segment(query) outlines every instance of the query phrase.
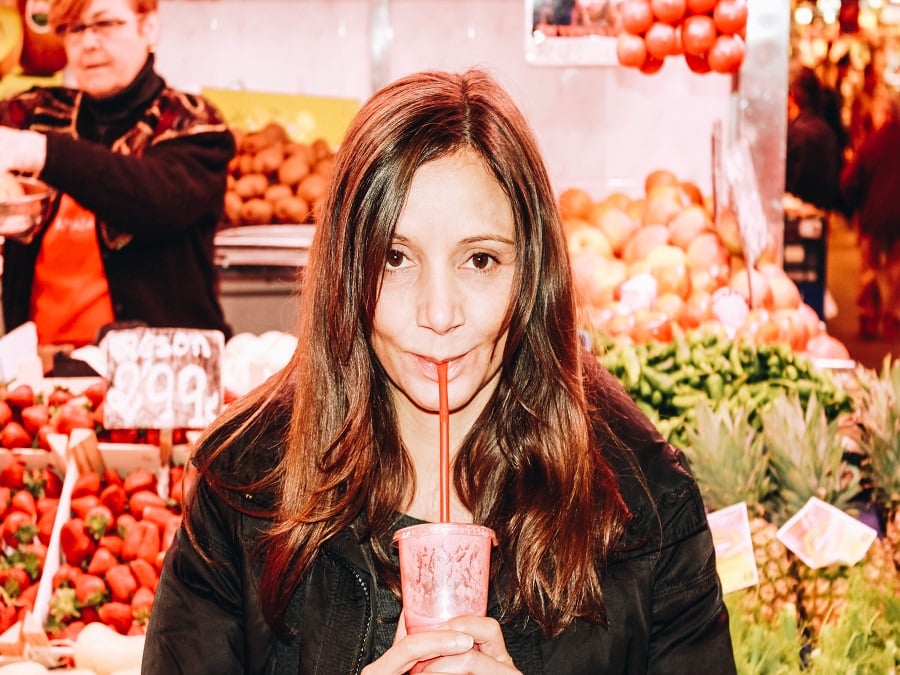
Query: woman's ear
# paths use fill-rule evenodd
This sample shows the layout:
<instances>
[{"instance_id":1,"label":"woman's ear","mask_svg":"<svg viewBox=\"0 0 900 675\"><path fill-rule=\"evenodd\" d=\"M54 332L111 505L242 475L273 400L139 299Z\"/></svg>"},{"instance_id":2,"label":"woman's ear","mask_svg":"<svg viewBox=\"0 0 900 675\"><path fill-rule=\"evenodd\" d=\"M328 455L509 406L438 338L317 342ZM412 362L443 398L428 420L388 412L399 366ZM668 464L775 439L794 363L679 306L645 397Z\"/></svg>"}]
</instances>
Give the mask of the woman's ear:
<instances>
[{"instance_id":1,"label":"woman's ear","mask_svg":"<svg viewBox=\"0 0 900 675\"><path fill-rule=\"evenodd\" d=\"M140 27L141 33L147 43L149 52L153 52L158 41L159 37L159 24L157 11L151 11L142 15L140 19Z\"/></svg>"}]
</instances>

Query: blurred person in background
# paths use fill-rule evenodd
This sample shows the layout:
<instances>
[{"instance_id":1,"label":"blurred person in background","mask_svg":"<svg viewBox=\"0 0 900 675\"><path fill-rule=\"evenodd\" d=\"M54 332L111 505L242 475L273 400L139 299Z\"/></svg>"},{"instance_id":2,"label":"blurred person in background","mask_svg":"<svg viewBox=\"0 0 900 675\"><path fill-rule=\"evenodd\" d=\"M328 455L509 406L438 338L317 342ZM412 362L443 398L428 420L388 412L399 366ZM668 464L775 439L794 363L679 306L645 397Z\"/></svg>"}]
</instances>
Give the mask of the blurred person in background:
<instances>
[{"instance_id":1,"label":"blurred person in background","mask_svg":"<svg viewBox=\"0 0 900 675\"><path fill-rule=\"evenodd\" d=\"M814 69L796 63L791 69L788 96L788 117L785 191L825 212L839 208L841 204L839 186L842 158L842 152L837 136L823 114L823 87Z\"/></svg>"},{"instance_id":2,"label":"blurred person in background","mask_svg":"<svg viewBox=\"0 0 900 675\"><path fill-rule=\"evenodd\" d=\"M34 320L40 345L82 345L94 342L102 326L139 321L148 325L216 329L230 335L218 297L217 272L214 263L214 236L223 207L228 163L235 151L234 139L219 112L203 98L171 89L155 70L153 49L159 34L157 0L57 0L50 6L49 21L63 40L74 87L36 87L0 102L0 170L34 175L57 191L49 216L34 235L25 240L6 239L3 250L2 304L6 331Z\"/></svg>"},{"instance_id":3,"label":"blurred person in background","mask_svg":"<svg viewBox=\"0 0 900 675\"><path fill-rule=\"evenodd\" d=\"M862 143L843 173L841 184L844 199L857 218L861 264L860 292L857 301L859 312L861 337L876 338L881 327L885 340L900 339L900 101L896 92L885 88L880 90L872 105L872 131ZM882 292L879 282L879 273L883 268L886 279L886 293Z\"/></svg>"}]
</instances>

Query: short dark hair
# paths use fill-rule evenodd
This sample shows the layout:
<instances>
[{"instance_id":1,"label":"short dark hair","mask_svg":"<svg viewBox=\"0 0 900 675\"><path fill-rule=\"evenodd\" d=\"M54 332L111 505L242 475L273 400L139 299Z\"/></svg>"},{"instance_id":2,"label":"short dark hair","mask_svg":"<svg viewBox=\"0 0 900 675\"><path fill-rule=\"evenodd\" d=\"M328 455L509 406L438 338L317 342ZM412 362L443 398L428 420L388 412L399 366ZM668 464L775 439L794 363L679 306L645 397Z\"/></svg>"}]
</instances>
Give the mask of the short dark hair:
<instances>
[{"instance_id":1,"label":"short dark hair","mask_svg":"<svg viewBox=\"0 0 900 675\"><path fill-rule=\"evenodd\" d=\"M823 102L823 90L822 85L814 70L805 66L796 69L792 74L789 86L789 92L801 110L821 110Z\"/></svg>"}]
</instances>

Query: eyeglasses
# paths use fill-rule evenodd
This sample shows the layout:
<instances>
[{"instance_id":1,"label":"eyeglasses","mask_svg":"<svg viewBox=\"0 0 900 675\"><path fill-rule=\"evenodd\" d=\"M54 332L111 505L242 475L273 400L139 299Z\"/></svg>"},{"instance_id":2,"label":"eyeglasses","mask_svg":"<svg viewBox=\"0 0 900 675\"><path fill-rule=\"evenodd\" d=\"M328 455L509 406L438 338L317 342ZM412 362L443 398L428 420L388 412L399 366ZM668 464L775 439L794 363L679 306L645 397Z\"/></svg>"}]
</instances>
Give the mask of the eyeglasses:
<instances>
[{"instance_id":1,"label":"eyeglasses","mask_svg":"<svg viewBox=\"0 0 900 675\"><path fill-rule=\"evenodd\" d=\"M129 22L123 19L111 19L102 19L88 23L60 24L55 28L55 32L61 37L76 40L83 39L87 32L89 31L99 38L107 38L111 36L120 28Z\"/></svg>"}]
</instances>

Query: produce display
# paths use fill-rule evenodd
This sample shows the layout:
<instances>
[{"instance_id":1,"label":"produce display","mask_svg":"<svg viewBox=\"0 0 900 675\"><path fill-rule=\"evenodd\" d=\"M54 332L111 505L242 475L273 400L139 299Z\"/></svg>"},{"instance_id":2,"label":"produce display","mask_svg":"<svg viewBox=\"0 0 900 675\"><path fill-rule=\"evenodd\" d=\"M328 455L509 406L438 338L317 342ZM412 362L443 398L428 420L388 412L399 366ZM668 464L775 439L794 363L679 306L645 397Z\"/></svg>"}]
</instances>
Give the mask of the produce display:
<instances>
[{"instance_id":1,"label":"produce display","mask_svg":"<svg viewBox=\"0 0 900 675\"><path fill-rule=\"evenodd\" d=\"M295 224L314 222L316 209L326 193L333 167L333 150L322 137L310 143L294 141L280 122L270 121L258 130L248 131L236 126L232 128L238 151L230 164L225 203L226 224L235 226L284 223Z\"/></svg>"},{"instance_id":2,"label":"produce display","mask_svg":"<svg viewBox=\"0 0 900 675\"><path fill-rule=\"evenodd\" d=\"M739 411L749 424L759 424L760 415L785 393L795 393L804 406L813 396L819 401L828 419L832 420L852 411L854 403L836 376L830 371L817 368L808 356L797 353L787 344L760 344L745 338L730 339L723 330L683 330L675 324L670 341L635 344L616 344L600 333L592 336L591 348L601 363L622 382L629 394L668 440L681 447L687 444L686 428L695 421L699 405L723 406L732 411Z\"/></svg>"},{"instance_id":3,"label":"produce display","mask_svg":"<svg viewBox=\"0 0 900 675\"><path fill-rule=\"evenodd\" d=\"M748 5L746 0L624 0L621 10L623 31L617 37L617 58L621 65L638 69L646 75L658 72L668 57L683 57L688 67L694 72L701 74L712 72L729 74L738 72L744 59Z\"/></svg>"},{"instance_id":4,"label":"produce display","mask_svg":"<svg viewBox=\"0 0 900 675\"><path fill-rule=\"evenodd\" d=\"M560 193L559 200L584 327L610 336L616 343L670 342L676 325L685 330L705 328L716 331L724 327L730 337L746 338L757 344L790 344L795 351L822 358L850 359L846 347L826 332L824 322L804 300L796 284L776 261L776 247L771 238L753 267L746 265L738 218L726 207L717 220L713 218L711 201L692 183L680 180L673 172L661 169L646 175L643 195L633 198L618 191L596 201L582 188L568 188Z\"/></svg>"},{"instance_id":5,"label":"produce display","mask_svg":"<svg viewBox=\"0 0 900 675\"><path fill-rule=\"evenodd\" d=\"M701 400L692 419L685 423L684 448L708 509L716 510L741 501L747 504L759 584L726 595L740 673L890 673L900 664L900 649L895 641L900 629L900 531L897 527L900 472L900 362L886 359L881 374L858 367L846 389L853 402L852 411L832 418L814 394L804 404L796 392L783 391L761 408L747 404L719 405ZM835 562L812 568L787 548L776 533L813 497L864 520L884 534L873 541L859 564L851 565Z\"/></svg>"}]
</instances>

